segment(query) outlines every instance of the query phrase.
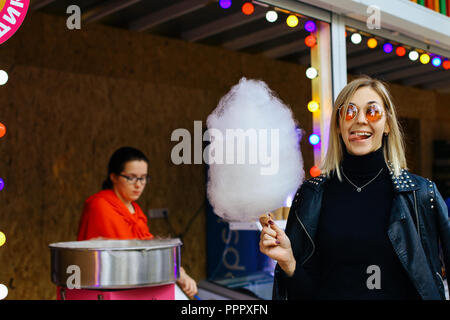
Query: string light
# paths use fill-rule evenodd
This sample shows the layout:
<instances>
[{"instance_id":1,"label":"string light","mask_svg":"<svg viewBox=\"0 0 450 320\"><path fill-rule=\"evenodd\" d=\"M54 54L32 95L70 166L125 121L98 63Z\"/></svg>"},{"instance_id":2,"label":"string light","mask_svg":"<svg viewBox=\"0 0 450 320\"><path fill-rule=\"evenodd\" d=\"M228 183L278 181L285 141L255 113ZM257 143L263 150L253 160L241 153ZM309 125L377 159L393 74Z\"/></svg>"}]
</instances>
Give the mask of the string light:
<instances>
[{"instance_id":1,"label":"string light","mask_svg":"<svg viewBox=\"0 0 450 320\"><path fill-rule=\"evenodd\" d=\"M420 62L423 64L428 64L430 61L430 56L428 54L424 53L425 54L420 55Z\"/></svg>"},{"instance_id":2,"label":"string light","mask_svg":"<svg viewBox=\"0 0 450 320\"><path fill-rule=\"evenodd\" d=\"M320 175L321 173L320 169L316 166L312 166L314 167L311 167L309 172L310 172L311 177L316 177Z\"/></svg>"},{"instance_id":3,"label":"string light","mask_svg":"<svg viewBox=\"0 0 450 320\"><path fill-rule=\"evenodd\" d=\"M404 47L400 46L396 48L396 54L401 57L405 55L406 53L406 49Z\"/></svg>"},{"instance_id":4,"label":"string light","mask_svg":"<svg viewBox=\"0 0 450 320\"><path fill-rule=\"evenodd\" d=\"M390 43L386 43L383 45L383 49L385 53L391 53L393 50L393 45Z\"/></svg>"},{"instance_id":5,"label":"string light","mask_svg":"<svg viewBox=\"0 0 450 320\"><path fill-rule=\"evenodd\" d=\"M254 11L254 5L251 3L247 2L242 5L242 12L246 15L251 15Z\"/></svg>"},{"instance_id":6,"label":"string light","mask_svg":"<svg viewBox=\"0 0 450 320\"><path fill-rule=\"evenodd\" d=\"M7 297L8 293L8 290L6 286L2 284L0 284L0 300L2 300Z\"/></svg>"},{"instance_id":7,"label":"string light","mask_svg":"<svg viewBox=\"0 0 450 320\"><path fill-rule=\"evenodd\" d=\"M378 43L376 39L374 38L370 38L369 40L368 38L367 45L368 47L372 49L376 48Z\"/></svg>"},{"instance_id":8,"label":"string light","mask_svg":"<svg viewBox=\"0 0 450 320\"><path fill-rule=\"evenodd\" d=\"M292 28L297 26L299 22L298 18L294 15L289 15L287 18L286 22L289 27L293 27Z\"/></svg>"},{"instance_id":9,"label":"string light","mask_svg":"<svg viewBox=\"0 0 450 320\"><path fill-rule=\"evenodd\" d=\"M316 112L319 108L319 106L318 102L314 101L310 101L307 106L307 107L310 112Z\"/></svg>"},{"instance_id":10,"label":"string light","mask_svg":"<svg viewBox=\"0 0 450 320\"><path fill-rule=\"evenodd\" d=\"M305 23L304 28L305 30L309 32L314 32L316 29L316 25L314 21L310 20L309 20Z\"/></svg>"},{"instance_id":11,"label":"string light","mask_svg":"<svg viewBox=\"0 0 450 320\"><path fill-rule=\"evenodd\" d=\"M316 68L311 67L306 70L306 74L307 78L311 79L311 80L317 77L318 76L318 72Z\"/></svg>"},{"instance_id":12,"label":"string light","mask_svg":"<svg viewBox=\"0 0 450 320\"><path fill-rule=\"evenodd\" d=\"M231 7L232 3L232 1L230 0L219 0L219 6L224 9L227 9Z\"/></svg>"},{"instance_id":13,"label":"string light","mask_svg":"<svg viewBox=\"0 0 450 320\"><path fill-rule=\"evenodd\" d=\"M8 293L8 289L5 285L1 284L0 285L0 300L2 300L7 297ZM5 85L8 80L8 75L5 71L1 70L0 71L0 85ZM4 245L6 241L6 237L4 233L0 231L0 247ZM0 124L0 138L2 138L6 133L6 128L1 122ZM0 191L4 189L4 182L2 178L0 178Z\"/></svg>"},{"instance_id":14,"label":"string light","mask_svg":"<svg viewBox=\"0 0 450 320\"><path fill-rule=\"evenodd\" d=\"M309 140L310 144L315 145L316 145L320 142L320 138L319 135L315 134L311 134L309 138Z\"/></svg>"},{"instance_id":15,"label":"string light","mask_svg":"<svg viewBox=\"0 0 450 320\"><path fill-rule=\"evenodd\" d=\"M436 57L433 58L431 62L434 67L439 67L442 63L442 62L441 58L436 56Z\"/></svg>"},{"instance_id":16,"label":"string light","mask_svg":"<svg viewBox=\"0 0 450 320\"><path fill-rule=\"evenodd\" d=\"M449 70L450 68L450 60L445 60L442 64L442 65L445 70Z\"/></svg>"},{"instance_id":17,"label":"string light","mask_svg":"<svg viewBox=\"0 0 450 320\"><path fill-rule=\"evenodd\" d=\"M1 139L4 135L5 137L6 131L6 129L5 124L4 126L1 122L0 124L0 137Z\"/></svg>"},{"instance_id":18,"label":"string light","mask_svg":"<svg viewBox=\"0 0 450 320\"><path fill-rule=\"evenodd\" d=\"M362 36L358 33L353 33L351 37L351 41L353 44L357 44L361 43L362 39Z\"/></svg>"},{"instance_id":19,"label":"string light","mask_svg":"<svg viewBox=\"0 0 450 320\"><path fill-rule=\"evenodd\" d=\"M413 50L412 52L411 50L408 56L411 61L416 61L419 57L419 53L417 51Z\"/></svg>"},{"instance_id":20,"label":"string light","mask_svg":"<svg viewBox=\"0 0 450 320\"><path fill-rule=\"evenodd\" d=\"M5 70L0 70L0 85L2 85L6 84L8 80L8 76L7 72L3 71Z\"/></svg>"},{"instance_id":21,"label":"string light","mask_svg":"<svg viewBox=\"0 0 450 320\"><path fill-rule=\"evenodd\" d=\"M277 21L278 17L278 15L276 11L272 10L268 11L267 11L266 15L266 19L267 21L272 23L276 21Z\"/></svg>"},{"instance_id":22,"label":"string light","mask_svg":"<svg viewBox=\"0 0 450 320\"><path fill-rule=\"evenodd\" d=\"M316 43L316 39L313 35L309 35L305 38L305 42L306 46L310 47L310 48L314 46Z\"/></svg>"}]
</instances>

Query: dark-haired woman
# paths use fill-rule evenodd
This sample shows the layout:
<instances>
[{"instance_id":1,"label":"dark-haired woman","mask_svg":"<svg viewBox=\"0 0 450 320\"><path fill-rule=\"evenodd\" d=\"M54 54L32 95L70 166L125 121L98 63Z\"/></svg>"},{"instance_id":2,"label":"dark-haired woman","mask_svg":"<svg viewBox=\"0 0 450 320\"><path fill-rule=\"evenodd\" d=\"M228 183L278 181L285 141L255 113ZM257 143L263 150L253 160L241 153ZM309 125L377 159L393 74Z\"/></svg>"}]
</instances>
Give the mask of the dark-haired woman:
<instances>
[{"instance_id":1,"label":"dark-haired woman","mask_svg":"<svg viewBox=\"0 0 450 320\"><path fill-rule=\"evenodd\" d=\"M148 159L140 150L130 147L122 147L113 153L108 165L108 174L107 178L103 184L103 190L89 197L85 203L81 220L77 239L78 241L98 238L111 239L132 239L147 240L155 238L150 232L147 223L147 218L140 207L136 202L141 195L149 181L148 170ZM180 266L180 277L177 281L181 288L189 297L193 297L197 292L196 282L190 277L186 273L184 269Z\"/></svg>"}]
</instances>

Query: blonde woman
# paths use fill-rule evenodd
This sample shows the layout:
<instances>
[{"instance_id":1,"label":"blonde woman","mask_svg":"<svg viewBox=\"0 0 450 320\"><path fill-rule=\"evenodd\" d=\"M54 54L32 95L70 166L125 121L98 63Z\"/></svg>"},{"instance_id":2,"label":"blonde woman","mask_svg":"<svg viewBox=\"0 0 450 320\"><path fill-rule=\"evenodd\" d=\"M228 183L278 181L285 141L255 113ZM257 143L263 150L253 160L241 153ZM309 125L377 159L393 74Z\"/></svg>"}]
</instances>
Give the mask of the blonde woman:
<instances>
[{"instance_id":1,"label":"blonde woman","mask_svg":"<svg viewBox=\"0 0 450 320\"><path fill-rule=\"evenodd\" d=\"M278 262L276 267L273 294L273 299L384 299L445 299L445 291L442 276L442 260L448 271L450 266L450 227L447 208L434 183L429 180L407 172L403 139L392 100L386 87L382 82L369 78L359 78L349 83L337 97L331 118L329 144L326 156L321 167L322 175L304 182L298 191L293 202L285 231L281 230L270 218L261 231L260 248L262 252Z\"/></svg>"}]
</instances>

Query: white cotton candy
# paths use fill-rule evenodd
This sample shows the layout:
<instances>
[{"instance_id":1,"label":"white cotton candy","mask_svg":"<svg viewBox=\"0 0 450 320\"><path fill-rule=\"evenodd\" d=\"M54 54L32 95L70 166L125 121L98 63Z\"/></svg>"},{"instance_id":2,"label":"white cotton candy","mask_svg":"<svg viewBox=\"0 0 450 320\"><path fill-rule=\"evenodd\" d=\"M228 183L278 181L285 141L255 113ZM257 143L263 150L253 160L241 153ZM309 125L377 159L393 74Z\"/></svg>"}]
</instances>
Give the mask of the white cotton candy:
<instances>
[{"instance_id":1,"label":"white cotton candy","mask_svg":"<svg viewBox=\"0 0 450 320\"><path fill-rule=\"evenodd\" d=\"M263 81L242 79L220 101L218 106L208 117L207 122L208 132L211 136L211 143L204 151L211 156L207 161L209 165L207 191L208 198L216 214L228 221L257 221L261 214L286 206L287 199L291 198L304 180L303 158L300 149L301 130L297 125L290 110ZM238 152L237 141L234 136L225 135L231 129L236 134L238 128L249 135L244 140L245 152ZM231 149L230 143L234 143L234 153Z\"/></svg>"}]
</instances>

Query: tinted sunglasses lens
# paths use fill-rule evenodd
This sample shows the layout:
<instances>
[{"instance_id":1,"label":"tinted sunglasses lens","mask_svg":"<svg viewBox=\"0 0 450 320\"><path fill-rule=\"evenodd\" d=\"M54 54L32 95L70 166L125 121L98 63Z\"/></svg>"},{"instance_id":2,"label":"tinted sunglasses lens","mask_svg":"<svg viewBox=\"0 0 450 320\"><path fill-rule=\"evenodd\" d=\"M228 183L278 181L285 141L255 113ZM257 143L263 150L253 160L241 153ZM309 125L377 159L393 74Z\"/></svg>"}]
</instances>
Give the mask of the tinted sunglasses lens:
<instances>
[{"instance_id":1,"label":"tinted sunglasses lens","mask_svg":"<svg viewBox=\"0 0 450 320\"><path fill-rule=\"evenodd\" d=\"M347 110L345 110L346 108L345 107L341 107L339 111L339 116L342 118L344 112L346 111L345 115L345 119L346 121L350 121L350 120L354 119L358 111L356 107L352 105L349 105L347 109Z\"/></svg>"},{"instance_id":2,"label":"tinted sunglasses lens","mask_svg":"<svg viewBox=\"0 0 450 320\"><path fill-rule=\"evenodd\" d=\"M375 105L369 107L366 112L366 117L368 121L373 122L380 120L382 117L382 111L380 106Z\"/></svg>"}]
</instances>

